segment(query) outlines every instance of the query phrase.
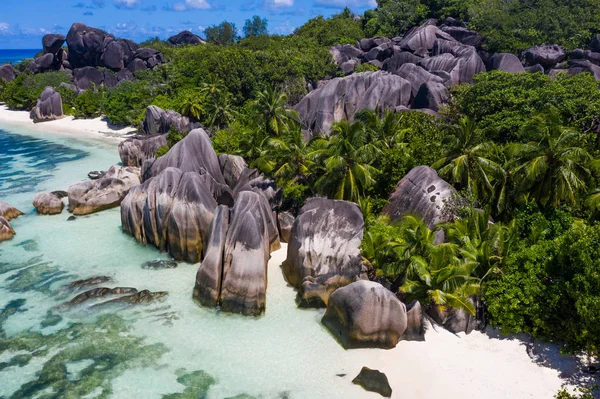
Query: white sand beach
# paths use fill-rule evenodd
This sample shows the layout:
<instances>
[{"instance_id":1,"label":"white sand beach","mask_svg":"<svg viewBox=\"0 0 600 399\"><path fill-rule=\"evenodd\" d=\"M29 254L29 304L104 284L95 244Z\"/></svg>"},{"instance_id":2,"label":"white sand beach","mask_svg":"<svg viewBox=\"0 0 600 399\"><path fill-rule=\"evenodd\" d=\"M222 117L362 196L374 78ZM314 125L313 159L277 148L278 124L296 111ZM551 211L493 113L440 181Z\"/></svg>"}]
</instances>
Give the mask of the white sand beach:
<instances>
[{"instance_id":1,"label":"white sand beach","mask_svg":"<svg viewBox=\"0 0 600 399\"><path fill-rule=\"evenodd\" d=\"M39 123L33 123L27 111L19 111L9 110L6 105L0 103L0 123L15 126L25 127L31 130L42 131L49 131L69 135L75 135L79 137L96 138L94 139L102 138L119 142L124 139L128 135L133 133L137 130L131 127L119 128L115 128L111 127L105 118L101 117L93 119L77 119L71 116L66 116L58 120Z\"/></svg>"}]
</instances>

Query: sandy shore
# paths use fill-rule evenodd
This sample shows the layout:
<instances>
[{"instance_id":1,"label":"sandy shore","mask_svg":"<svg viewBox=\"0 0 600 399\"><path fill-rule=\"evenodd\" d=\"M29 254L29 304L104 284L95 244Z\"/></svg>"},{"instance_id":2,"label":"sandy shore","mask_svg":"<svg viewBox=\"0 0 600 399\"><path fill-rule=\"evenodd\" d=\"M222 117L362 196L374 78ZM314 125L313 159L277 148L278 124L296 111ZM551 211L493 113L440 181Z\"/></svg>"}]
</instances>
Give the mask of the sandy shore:
<instances>
[{"instance_id":1,"label":"sandy shore","mask_svg":"<svg viewBox=\"0 0 600 399\"><path fill-rule=\"evenodd\" d=\"M490 328L483 332L476 331L468 335L462 334L455 335L438 326L434 326L427 320L426 342L402 341L393 350L363 349L345 351L347 358L346 375L342 377L349 385L364 365L386 373L393 391L392 398L428 399L433 398L459 399L474 398L515 399L519 398L552 399L563 386L572 387L587 380L589 376L583 373L580 361L574 357L561 355L557 345L534 343L529 355L526 350L530 340L524 336L501 336L497 330ZM272 254L269 268L278 268L287 255L283 249ZM278 284L281 277L277 275L269 279L269 285Z\"/></svg>"},{"instance_id":2,"label":"sandy shore","mask_svg":"<svg viewBox=\"0 0 600 399\"><path fill-rule=\"evenodd\" d=\"M39 131L50 131L67 135L97 139L109 140L115 142L120 142L130 134L137 130L130 127L119 129L115 129L110 126L104 118L86 119L76 119L72 116L68 116L58 120L34 124L29 116L29 112L25 111L17 111L9 110L6 105L0 105L0 123L8 125L26 127L29 129Z\"/></svg>"}]
</instances>

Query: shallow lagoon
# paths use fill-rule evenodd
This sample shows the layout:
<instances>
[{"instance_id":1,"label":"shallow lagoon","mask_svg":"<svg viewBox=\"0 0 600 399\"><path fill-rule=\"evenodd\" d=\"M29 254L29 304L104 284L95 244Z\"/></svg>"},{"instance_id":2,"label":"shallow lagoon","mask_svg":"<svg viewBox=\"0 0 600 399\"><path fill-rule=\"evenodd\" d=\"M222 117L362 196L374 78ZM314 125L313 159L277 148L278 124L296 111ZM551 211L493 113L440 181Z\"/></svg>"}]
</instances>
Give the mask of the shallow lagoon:
<instances>
[{"instance_id":1,"label":"shallow lagoon","mask_svg":"<svg viewBox=\"0 0 600 399\"><path fill-rule=\"evenodd\" d=\"M361 358L372 357L378 350L344 351L321 325L322 311L296 309L294 290L285 284L279 265L285 255L285 247L273 256L269 269L266 314L257 319L222 314L196 306L191 297L197 265L179 264L179 268L164 270L143 270L140 264L151 259L168 257L151 248L141 246L120 232L120 210L115 209L67 221L68 211L56 216L37 216L31 202L38 192L64 190L71 184L84 179L89 171L107 168L118 161L117 145L113 139L83 141L67 136L0 126L0 198L26 213L11 223L18 234L11 240L0 245L0 397L13 398L43 397L186 398L364 398L375 397L350 382L362 367ZM56 307L80 292L66 288L71 281L105 274L115 281L108 285L169 292L165 301L148 305L94 309L84 307L65 309Z\"/></svg>"}]
</instances>

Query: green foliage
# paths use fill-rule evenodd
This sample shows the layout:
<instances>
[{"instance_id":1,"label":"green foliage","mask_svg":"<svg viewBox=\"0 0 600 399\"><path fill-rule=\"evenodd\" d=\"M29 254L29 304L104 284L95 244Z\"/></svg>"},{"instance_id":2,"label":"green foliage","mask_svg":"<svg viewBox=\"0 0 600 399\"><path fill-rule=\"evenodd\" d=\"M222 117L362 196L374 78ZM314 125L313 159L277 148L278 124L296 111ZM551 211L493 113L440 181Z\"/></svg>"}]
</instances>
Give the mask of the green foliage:
<instances>
[{"instance_id":1,"label":"green foliage","mask_svg":"<svg viewBox=\"0 0 600 399\"><path fill-rule=\"evenodd\" d=\"M234 44L238 39L237 29L235 24L224 20L221 24L217 25L212 25L205 29L206 38L208 42L223 46Z\"/></svg>"},{"instance_id":2,"label":"green foliage","mask_svg":"<svg viewBox=\"0 0 600 399\"><path fill-rule=\"evenodd\" d=\"M407 30L420 23L428 17L428 8L419 0L377 0L378 5L376 10L370 10L365 12L364 19L364 30L367 37L380 36L393 37L403 35Z\"/></svg>"},{"instance_id":3,"label":"green foliage","mask_svg":"<svg viewBox=\"0 0 600 399\"><path fill-rule=\"evenodd\" d=\"M575 393L571 393L565 388L561 389L555 396L555 399L595 399L594 394L598 389L597 385L592 387L579 387L575 389Z\"/></svg>"},{"instance_id":4,"label":"green foliage","mask_svg":"<svg viewBox=\"0 0 600 399\"><path fill-rule=\"evenodd\" d=\"M356 41L366 37L361 25L360 19L356 18L348 8L340 13L328 18L320 16L311 19L303 25L294 31L293 37L316 41L319 46L324 46L329 47L338 44L354 44Z\"/></svg>"},{"instance_id":5,"label":"green foliage","mask_svg":"<svg viewBox=\"0 0 600 399\"><path fill-rule=\"evenodd\" d=\"M71 83L70 77L67 73L60 71L55 72L49 72L41 74L20 74L14 81L7 83L4 89L0 94L0 101L4 102L12 109L31 110L36 104L37 100L42 92L47 87L51 87L58 88L61 83Z\"/></svg>"},{"instance_id":6,"label":"green foliage","mask_svg":"<svg viewBox=\"0 0 600 399\"><path fill-rule=\"evenodd\" d=\"M107 91L105 107L105 113L111 122L129 125L138 125L142 121L145 109L152 101L153 97L151 89L148 83L144 81L128 81L122 83L118 86Z\"/></svg>"},{"instance_id":7,"label":"green foliage","mask_svg":"<svg viewBox=\"0 0 600 399\"><path fill-rule=\"evenodd\" d=\"M262 18L258 15L254 15L251 19L246 20L244 25L243 30L245 37L255 37L268 34L268 22L266 18Z\"/></svg>"},{"instance_id":8,"label":"green foliage","mask_svg":"<svg viewBox=\"0 0 600 399\"><path fill-rule=\"evenodd\" d=\"M73 103L74 110L73 115L77 117L86 118L95 118L101 116L104 112L106 97L106 91L103 86L97 89L91 88L77 96Z\"/></svg>"},{"instance_id":9,"label":"green foliage","mask_svg":"<svg viewBox=\"0 0 600 399\"><path fill-rule=\"evenodd\" d=\"M372 64L368 63L362 63L356 67L354 71L355 73L366 72L372 72L377 71L380 69L378 67Z\"/></svg>"}]
</instances>

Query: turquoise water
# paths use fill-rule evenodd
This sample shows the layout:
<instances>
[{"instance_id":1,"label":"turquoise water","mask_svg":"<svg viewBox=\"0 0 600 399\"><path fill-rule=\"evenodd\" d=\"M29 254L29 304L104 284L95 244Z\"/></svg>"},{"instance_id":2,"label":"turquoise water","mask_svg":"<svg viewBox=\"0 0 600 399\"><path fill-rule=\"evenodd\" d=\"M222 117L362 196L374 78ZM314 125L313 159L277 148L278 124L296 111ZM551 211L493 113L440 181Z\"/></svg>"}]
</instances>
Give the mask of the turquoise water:
<instances>
[{"instance_id":1,"label":"turquoise water","mask_svg":"<svg viewBox=\"0 0 600 399\"><path fill-rule=\"evenodd\" d=\"M219 314L213 310L200 308L191 299L197 265L180 263L178 268L158 271L142 269L141 264L151 259L167 257L152 248L139 245L121 232L119 210L115 209L67 221L67 211L55 216L38 216L30 203L37 192L67 189L69 185L85 179L90 170L105 169L119 161L115 141L83 141L47 132L42 133L0 126L0 199L17 207L26 214L11 222L18 235L0 246L0 398L211 398L376 398L350 382L362 366L360 357L373 354L366 350L344 351L321 325L322 311L296 309L295 292L285 284L280 270L281 253L276 254L269 267L266 315L257 319ZM67 308L60 305L80 292L67 288L71 281L99 275L108 276L114 281L103 285L109 287L129 287L169 292L164 301L151 304L97 309L90 306Z\"/></svg>"},{"instance_id":2,"label":"turquoise water","mask_svg":"<svg viewBox=\"0 0 600 399\"><path fill-rule=\"evenodd\" d=\"M36 54L40 52L40 50L32 49L0 49L0 65L8 63L17 64L23 60L29 58L33 58Z\"/></svg>"}]
</instances>

